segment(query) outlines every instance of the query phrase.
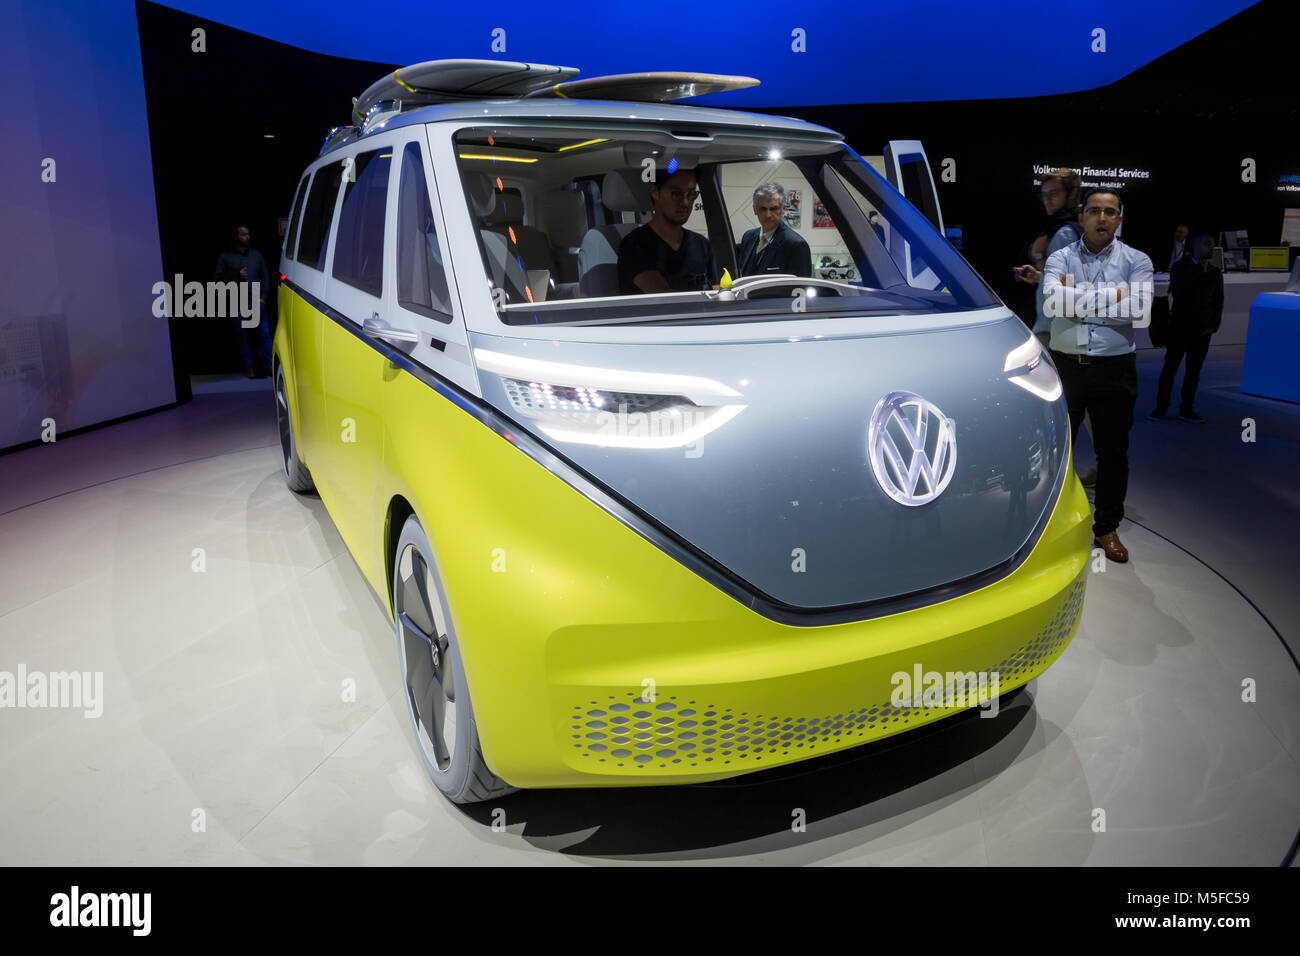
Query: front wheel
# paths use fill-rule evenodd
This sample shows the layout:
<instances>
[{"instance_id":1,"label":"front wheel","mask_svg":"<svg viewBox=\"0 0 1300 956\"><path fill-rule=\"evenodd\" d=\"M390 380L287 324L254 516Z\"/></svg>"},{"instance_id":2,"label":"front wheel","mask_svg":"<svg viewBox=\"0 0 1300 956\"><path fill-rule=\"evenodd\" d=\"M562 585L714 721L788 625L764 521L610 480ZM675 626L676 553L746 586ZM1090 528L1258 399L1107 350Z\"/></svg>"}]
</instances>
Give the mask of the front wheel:
<instances>
[{"instance_id":1,"label":"front wheel","mask_svg":"<svg viewBox=\"0 0 1300 956\"><path fill-rule=\"evenodd\" d=\"M277 364L275 371L275 393L277 420L282 456L282 470L288 487L293 491L299 493L314 491L314 482L309 471L299 458L295 438L293 431L285 380L282 367Z\"/></svg>"},{"instance_id":2,"label":"front wheel","mask_svg":"<svg viewBox=\"0 0 1300 956\"><path fill-rule=\"evenodd\" d=\"M416 516L410 516L404 525L395 554L393 581L393 602L404 700L426 768L437 788L453 803L473 803L508 794L515 789L494 775L487 766L482 755L474 714L461 662L460 648L449 616L445 591L427 538Z\"/></svg>"}]
</instances>

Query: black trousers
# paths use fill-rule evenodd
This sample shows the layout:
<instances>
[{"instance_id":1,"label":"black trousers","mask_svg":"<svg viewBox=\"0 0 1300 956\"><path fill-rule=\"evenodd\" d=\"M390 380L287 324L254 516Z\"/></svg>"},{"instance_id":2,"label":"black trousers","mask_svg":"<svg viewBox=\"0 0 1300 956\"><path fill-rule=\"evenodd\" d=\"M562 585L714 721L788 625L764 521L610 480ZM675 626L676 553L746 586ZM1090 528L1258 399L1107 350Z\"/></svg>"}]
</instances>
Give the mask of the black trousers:
<instances>
[{"instance_id":1,"label":"black trousers","mask_svg":"<svg viewBox=\"0 0 1300 956\"><path fill-rule=\"evenodd\" d=\"M1199 382L1200 373L1208 352L1211 336L1193 333L1176 332L1169 336L1164 363L1159 380L1157 406L1161 410L1168 410L1174 381L1180 363L1186 359L1181 398L1181 412L1190 412L1194 410L1195 395Z\"/></svg>"},{"instance_id":2,"label":"black trousers","mask_svg":"<svg viewBox=\"0 0 1300 956\"><path fill-rule=\"evenodd\" d=\"M1052 350L1052 357L1060 374L1070 417L1072 440L1076 438L1086 411L1091 417L1093 441L1097 457L1097 479L1095 493L1093 531L1096 538L1116 530L1123 517L1129 470L1127 451L1138 391L1135 354L1090 359L1088 364L1080 364L1075 357Z\"/></svg>"}]
</instances>

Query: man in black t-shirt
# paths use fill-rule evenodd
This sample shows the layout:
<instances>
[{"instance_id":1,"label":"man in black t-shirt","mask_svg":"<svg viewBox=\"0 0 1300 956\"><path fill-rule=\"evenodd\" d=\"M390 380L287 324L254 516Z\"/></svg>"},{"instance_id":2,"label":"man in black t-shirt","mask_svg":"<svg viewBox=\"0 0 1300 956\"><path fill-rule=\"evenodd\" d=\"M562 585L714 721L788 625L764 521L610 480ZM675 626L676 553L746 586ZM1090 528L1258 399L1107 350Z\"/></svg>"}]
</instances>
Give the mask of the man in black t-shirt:
<instances>
[{"instance_id":1,"label":"man in black t-shirt","mask_svg":"<svg viewBox=\"0 0 1300 956\"><path fill-rule=\"evenodd\" d=\"M653 219L627 235L618 248L618 266L620 292L624 294L709 290L719 282L719 272L711 245L705 237L683 228L699 194L694 170L678 169L670 175L657 169L656 181L648 184L655 211Z\"/></svg>"}]
</instances>

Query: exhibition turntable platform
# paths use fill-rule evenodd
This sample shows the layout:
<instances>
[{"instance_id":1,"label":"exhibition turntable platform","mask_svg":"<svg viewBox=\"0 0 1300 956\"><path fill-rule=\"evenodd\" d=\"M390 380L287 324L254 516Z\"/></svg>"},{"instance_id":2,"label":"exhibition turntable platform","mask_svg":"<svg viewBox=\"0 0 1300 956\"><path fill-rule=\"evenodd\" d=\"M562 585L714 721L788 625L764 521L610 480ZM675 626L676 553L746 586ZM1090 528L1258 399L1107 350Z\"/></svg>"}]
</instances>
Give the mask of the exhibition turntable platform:
<instances>
[{"instance_id":1,"label":"exhibition turntable platform","mask_svg":"<svg viewBox=\"0 0 1300 956\"><path fill-rule=\"evenodd\" d=\"M1213 348L1201 385L1206 425L1146 422L1160 356L1143 357L1127 519L1119 530L1133 560L1092 573L1078 634L1060 660L992 718L966 715L850 751L717 784L655 789L530 791L463 808L442 799L422 765L403 707L393 631L318 499L285 489L269 383L233 379L197 383L191 404L6 456L0 496L0 539L24 544L0 553L0 666L101 671L113 705L95 719L70 710L14 710L0 745L0 840L7 862L34 864L575 864L712 861L793 864L1277 865L1293 856L1300 810L1300 606L1294 591L1294 542L1300 534L1300 489L1294 479L1300 407L1241 393L1241 347ZM1241 441L1246 418L1255 422L1255 442ZM790 824L800 810L808 823L801 833Z\"/></svg>"}]
</instances>

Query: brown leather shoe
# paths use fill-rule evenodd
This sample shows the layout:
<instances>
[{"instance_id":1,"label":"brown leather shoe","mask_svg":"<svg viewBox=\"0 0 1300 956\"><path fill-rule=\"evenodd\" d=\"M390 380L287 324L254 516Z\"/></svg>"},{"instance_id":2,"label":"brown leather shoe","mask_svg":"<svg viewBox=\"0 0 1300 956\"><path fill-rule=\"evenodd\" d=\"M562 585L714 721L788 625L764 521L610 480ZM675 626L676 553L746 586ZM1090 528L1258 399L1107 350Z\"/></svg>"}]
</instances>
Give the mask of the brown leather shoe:
<instances>
[{"instance_id":1,"label":"brown leather shoe","mask_svg":"<svg viewBox=\"0 0 1300 956\"><path fill-rule=\"evenodd\" d=\"M1097 477L1097 469L1093 468L1084 473L1080 478L1081 484L1086 488L1095 488Z\"/></svg>"},{"instance_id":2,"label":"brown leather shoe","mask_svg":"<svg viewBox=\"0 0 1300 956\"><path fill-rule=\"evenodd\" d=\"M1107 558L1118 563L1126 563L1129 559L1129 552L1120 541L1116 532L1111 532L1094 539L1094 544L1102 548Z\"/></svg>"}]
</instances>

